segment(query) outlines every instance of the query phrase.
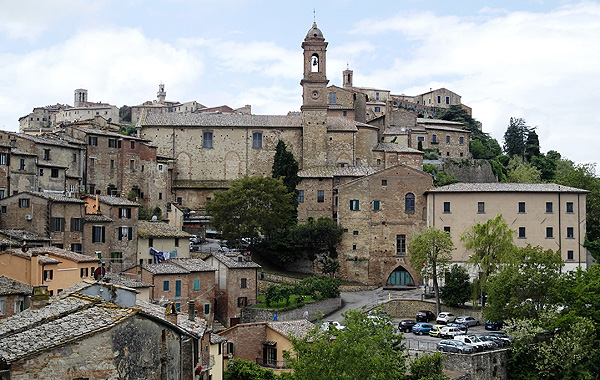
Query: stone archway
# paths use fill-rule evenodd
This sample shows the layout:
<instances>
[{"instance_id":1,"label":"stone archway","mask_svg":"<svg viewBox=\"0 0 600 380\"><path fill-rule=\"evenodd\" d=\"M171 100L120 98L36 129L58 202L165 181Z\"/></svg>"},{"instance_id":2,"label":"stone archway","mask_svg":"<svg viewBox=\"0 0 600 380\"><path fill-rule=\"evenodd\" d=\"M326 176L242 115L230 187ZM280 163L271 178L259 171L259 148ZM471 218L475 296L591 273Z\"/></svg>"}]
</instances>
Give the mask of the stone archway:
<instances>
[{"instance_id":1,"label":"stone archway","mask_svg":"<svg viewBox=\"0 0 600 380\"><path fill-rule=\"evenodd\" d=\"M391 272L387 278L385 286L412 286L416 285L415 280L408 270L401 265L399 265Z\"/></svg>"}]
</instances>

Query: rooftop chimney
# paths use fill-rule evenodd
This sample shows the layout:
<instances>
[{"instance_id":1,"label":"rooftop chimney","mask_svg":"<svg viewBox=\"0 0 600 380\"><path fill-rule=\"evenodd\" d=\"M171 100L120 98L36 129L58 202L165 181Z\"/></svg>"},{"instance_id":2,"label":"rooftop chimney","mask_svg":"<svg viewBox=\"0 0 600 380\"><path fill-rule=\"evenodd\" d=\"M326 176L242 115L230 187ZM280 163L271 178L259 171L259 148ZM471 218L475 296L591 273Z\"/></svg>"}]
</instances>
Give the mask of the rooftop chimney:
<instances>
[{"instance_id":1,"label":"rooftop chimney","mask_svg":"<svg viewBox=\"0 0 600 380\"><path fill-rule=\"evenodd\" d=\"M48 286L44 285L33 286L33 293L31 297L31 309L40 309L46 306L50 297L48 289Z\"/></svg>"},{"instance_id":2,"label":"rooftop chimney","mask_svg":"<svg viewBox=\"0 0 600 380\"><path fill-rule=\"evenodd\" d=\"M189 301L188 304L188 312L190 322L195 320L195 301Z\"/></svg>"},{"instance_id":3,"label":"rooftop chimney","mask_svg":"<svg viewBox=\"0 0 600 380\"><path fill-rule=\"evenodd\" d=\"M169 301L171 302L168 302L165 311L165 319L169 322L173 324L177 325L177 311L173 302Z\"/></svg>"}]
</instances>

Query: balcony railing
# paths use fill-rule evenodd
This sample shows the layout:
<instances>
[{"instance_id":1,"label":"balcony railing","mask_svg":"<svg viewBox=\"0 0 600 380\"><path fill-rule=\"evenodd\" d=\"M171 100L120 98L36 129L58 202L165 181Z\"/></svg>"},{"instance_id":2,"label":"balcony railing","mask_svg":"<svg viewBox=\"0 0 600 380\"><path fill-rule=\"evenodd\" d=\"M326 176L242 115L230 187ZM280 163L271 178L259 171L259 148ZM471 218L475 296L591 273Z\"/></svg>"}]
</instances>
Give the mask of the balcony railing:
<instances>
[{"instance_id":1,"label":"balcony railing","mask_svg":"<svg viewBox=\"0 0 600 380\"><path fill-rule=\"evenodd\" d=\"M256 363L263 367L281 369L286 369L287 367L287 363L285 360L281 361L273 360L266 358L259 357L261 358L256 358Z\"/></svg>"}]
</instances>

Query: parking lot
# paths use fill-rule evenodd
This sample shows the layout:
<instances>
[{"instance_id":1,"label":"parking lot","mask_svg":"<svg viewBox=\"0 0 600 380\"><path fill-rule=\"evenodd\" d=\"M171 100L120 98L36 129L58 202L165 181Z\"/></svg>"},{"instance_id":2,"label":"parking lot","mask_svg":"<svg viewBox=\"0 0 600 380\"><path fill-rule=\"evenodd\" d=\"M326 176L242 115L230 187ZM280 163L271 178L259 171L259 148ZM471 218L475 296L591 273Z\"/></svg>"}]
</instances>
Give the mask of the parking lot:
<instances>
[{"instance_id":1,"label":"parking lot","mask_svg":"<svg viewBox=\"0 0 600 380\"><path fill-rule=\"evenodd\" d=\"M408 348L416 350L435 351L437 344L441 339L437 337L432 337L427 334L421 335L414 334L411 332L407 333L402 333L405 339L405 343ZM478 326L473 326L468 329L468 334L482 335L486 333L486 331L483 325ZM393 319L394 325L396 328L398 324L402 319Z\"/></svg>"}]
</instances>

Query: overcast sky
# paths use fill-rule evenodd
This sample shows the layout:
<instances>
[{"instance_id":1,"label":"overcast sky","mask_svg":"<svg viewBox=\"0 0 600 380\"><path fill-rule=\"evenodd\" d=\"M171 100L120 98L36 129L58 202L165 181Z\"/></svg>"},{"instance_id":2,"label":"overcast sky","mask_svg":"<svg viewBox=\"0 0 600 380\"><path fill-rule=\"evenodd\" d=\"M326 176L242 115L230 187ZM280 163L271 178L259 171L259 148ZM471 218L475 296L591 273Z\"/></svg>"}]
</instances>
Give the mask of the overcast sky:
<instances>
[{"instance_id":1,"label":"overcast sky","mask_svg":"<svg viewBox=\"0 0 600 380\"><path fill-rule=\"evenodd\" d=\"M461 95L463 103L473 108L473 115L501 145L510 117L521 117L538 130L542 151L557 150L565 157L581 163L597 162L600 143L600 1L480 0L452 2L446 0L338 1L148 0L85 1L73 0L32 1L0 0L0 129L18 130L18 118L27 114L35 107L59 103L72 105L74 89L88 89L88 101L107 102L117 106L138 104L155 99L159 83L164 82L168 100L197 101L207 106L229 105L235 109L250 103L253 114L282 114L299 110L301 103L302 51L300 45L315 18L328 43L327 74L331 84L342 86L342 72L347 66L354 71L354 85L383 88L397 94L416 95L442 86Z\"/></svg>"}]
</instances>

